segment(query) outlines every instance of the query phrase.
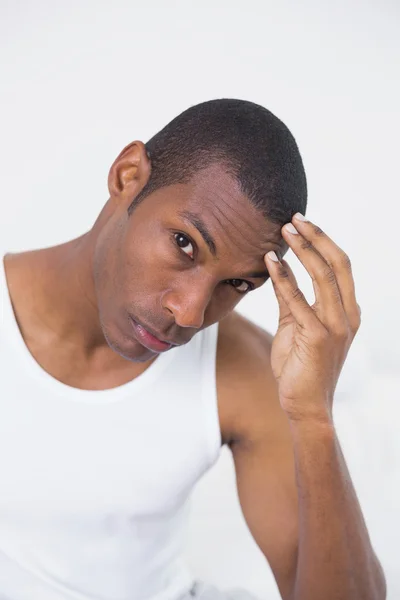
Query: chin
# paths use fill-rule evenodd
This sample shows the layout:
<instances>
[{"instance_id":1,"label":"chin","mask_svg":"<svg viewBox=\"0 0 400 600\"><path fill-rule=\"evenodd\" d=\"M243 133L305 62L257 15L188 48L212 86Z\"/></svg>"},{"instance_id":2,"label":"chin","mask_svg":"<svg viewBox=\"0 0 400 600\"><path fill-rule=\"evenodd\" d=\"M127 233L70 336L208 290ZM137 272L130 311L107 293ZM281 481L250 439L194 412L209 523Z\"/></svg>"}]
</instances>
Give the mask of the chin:
<instances>
[{"instance_id":1,"label":"chin","mask_svg":"<svg viewBox=\"0 0 400 600\"><path fill-rule=\"evenodd\" d=\"M145 362L157 356L158 354L144 347L136 340L128 337L121 334L117 335L113 334L107 327L102 324L102 330L106 341L111 350L112 350L123 358L132 362Z\"/></svg>"}]
</instances>

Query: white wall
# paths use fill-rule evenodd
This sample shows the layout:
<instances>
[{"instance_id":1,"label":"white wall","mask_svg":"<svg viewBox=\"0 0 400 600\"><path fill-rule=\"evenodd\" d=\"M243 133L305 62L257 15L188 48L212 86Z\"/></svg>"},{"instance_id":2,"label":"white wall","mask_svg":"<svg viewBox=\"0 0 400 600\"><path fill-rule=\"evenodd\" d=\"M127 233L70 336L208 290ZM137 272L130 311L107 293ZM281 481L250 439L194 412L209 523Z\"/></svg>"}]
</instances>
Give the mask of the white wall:
<instances>
[{"instance_id":1,"label":"white wall","mask_svg":"<svg viewBox=\"0 0 400 600\"><path fill-rule=\"evenodd\" d=\"M88 230L107 198L107 171L120 150L133 139L146 140L187 106L212 98L237 97L261 103L286 122L298 141L308 175L309 203L307 214L341 245L352 258L358 300L363 312L363 325L353 345L337 391L338 427L375 542L390 580L390 599L400 598L400 560L396 558L400 528L395 506L400 504L399 471L400 443L396 438L400 373L400 304L398 232L399 202L400 8L396 0L355 1L279 0L226 0L133 2L22 0L15 2L0 0L0 132L0 246L11 251L55 244ZM218 465L201 481L195 493L193 518L188 543L188 558L197 574L224 586L240 584L271 599L276 597L262 557L242 522L236 497L231 458L225 450ZM273 332L276 328L277 304L270 283L241 303L240 311ZM310 302L313 297L310 279L291 251L287 256Z\"/></svg>"}]
</instances>

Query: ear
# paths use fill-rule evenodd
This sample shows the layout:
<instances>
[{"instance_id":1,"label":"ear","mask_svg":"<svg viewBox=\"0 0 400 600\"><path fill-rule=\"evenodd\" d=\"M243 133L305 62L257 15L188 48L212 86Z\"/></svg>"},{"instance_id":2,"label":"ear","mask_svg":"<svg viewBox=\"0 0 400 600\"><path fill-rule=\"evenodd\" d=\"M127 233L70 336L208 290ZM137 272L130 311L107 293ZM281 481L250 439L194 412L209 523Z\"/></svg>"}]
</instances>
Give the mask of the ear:
<instances>
[{"instance_id":1,"label":"ear","mask_svg":"<svg viewBox=\"0 0 400 600\"><path fill-rule=\"evenodd\" d=\"M150 159L143 142L139 141L133 141L123 149L114 162L109 172L108 179L108 187L111 198L116 199L118 203L123 203L130 204L134 197L143 189L150 177L151 171L151 164Z\"/></svg>"}]
</instances>

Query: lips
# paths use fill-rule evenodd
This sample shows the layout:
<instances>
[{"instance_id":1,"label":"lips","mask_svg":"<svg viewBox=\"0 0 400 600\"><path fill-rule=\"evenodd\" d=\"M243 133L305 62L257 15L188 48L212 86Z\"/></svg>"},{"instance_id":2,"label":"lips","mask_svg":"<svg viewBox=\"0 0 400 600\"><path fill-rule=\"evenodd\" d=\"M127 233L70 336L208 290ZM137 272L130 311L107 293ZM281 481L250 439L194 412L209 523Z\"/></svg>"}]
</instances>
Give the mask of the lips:
<instances>
[{"instance_id":1,"label":"lips","mask_svg":"<svg viewBox=\"0 0 400 600\"><path fill-rule=\"evenodd\" d=\"M153 335L143 326L132 317L130 318L136 337L140 343L149 349L157 352L161 352L169 349L173 347L173 344L163 341L159 339Z\"/></svg>"}]
</instances>

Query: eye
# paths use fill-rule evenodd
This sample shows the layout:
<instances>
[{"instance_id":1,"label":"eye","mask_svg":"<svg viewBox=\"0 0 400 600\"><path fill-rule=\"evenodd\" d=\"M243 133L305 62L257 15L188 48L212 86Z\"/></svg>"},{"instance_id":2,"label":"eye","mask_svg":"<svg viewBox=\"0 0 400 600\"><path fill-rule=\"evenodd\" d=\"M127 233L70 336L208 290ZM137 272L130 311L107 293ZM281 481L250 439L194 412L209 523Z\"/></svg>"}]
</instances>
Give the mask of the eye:
<instances>
[{"instance_id":1,"label":"eye","mask_svg":"<svg viewBox=\"0 0 400 600\"><path fill-rule=\"evenodd\" d=\"M234 288L241 293L245 293L254 289L254 286L250 283L244 280L238 279L231 279L233 280L229 280ZM248 286L244 289L240 289L241 285L242 287L243 285Z\"/></svg>"},{"instance_id":2,"label":"eye","mask_svg":"<svg viewBox=\"0 0 400 600\"><path fill-rule=\"evenodd\" d=\"M179 249L183 251L187 256L193 260L194 246L192 242L188 236L179 232L174 233L174 238L175 242ZM244 280L238 279L227 280L225 283L229 284L237 291L242 294L244 294L254 289L255 286L251 283ZM245 287L243 290L243 285Z\"/></svg>"},{"instance_id":3,"label":"eye","mask_svg":"<svg viewBox=\"0 0 400 600\"><path fill-rule=\"evenodd\" d=\"M181 233L176 233L175 232L174 237L179 248L186 254L191 258L193 258L193 256L194 248L192 243L189 238L185 235ZM190 249L191 246L191 251Z\"/></svg>"}]
</instances>

